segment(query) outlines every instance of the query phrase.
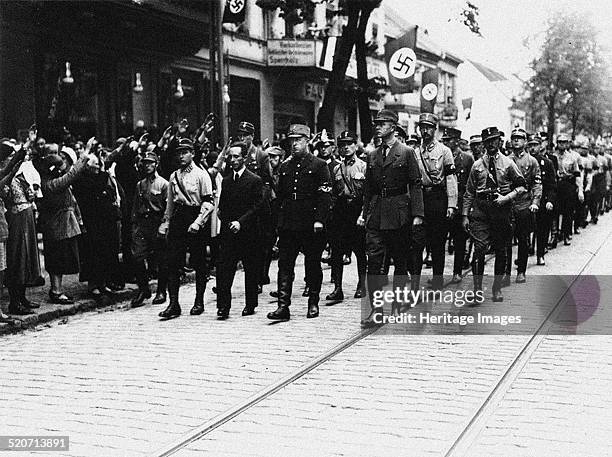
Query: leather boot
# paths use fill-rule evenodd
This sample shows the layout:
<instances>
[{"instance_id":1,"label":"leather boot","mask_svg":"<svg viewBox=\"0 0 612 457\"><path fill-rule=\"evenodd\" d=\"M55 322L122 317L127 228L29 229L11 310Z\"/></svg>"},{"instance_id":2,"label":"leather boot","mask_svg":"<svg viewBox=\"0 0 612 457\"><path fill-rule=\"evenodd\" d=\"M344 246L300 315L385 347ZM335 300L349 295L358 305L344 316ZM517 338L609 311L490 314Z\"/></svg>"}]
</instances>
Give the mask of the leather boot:
<instances>
[{"instance_id":1,"label":"leather boot","mask_svg":"<svg viewBox=\"0 0 612 457\"><path fill-rule=\"evenodd\" d=\"M139 289L137 294L131 302L131 307L134 308L140 307L144 305L144 301L150 298L151 296L151 292L147 285L147 288L143 288Z\"/></svg>"},{"instance_id":2,"label":"leather boot","mask_svg":"<svg viewBox=\"0 0 612 457\"><path fill-rule=\"evenodd\" d=\"M167 296L166 297L167 281L167 272L160 268L158 275L157 287L156 294L152 302L154 305L161 304L165 303Z\"/></svg>"},{"instance_id":3,"label":"leather boot","mask_svg":"<svg viewBox=\"0 0 612 457\"><path fill-rule=\"evenodd\" d=\"M196 294L193 307L190 311L190 315L201 315L204 311L204 297L206 286L206 274L200 270L196 270Z\"/></svg>"},{"instance_id":4,"label":"leather boot","mask_svg":"<svg viewBox=\"0 0 612 457\"><path fill-rule=\"evenodd\" d=\"M496 276L493 283L492 289L492 293L493 297L492 298L493 302L503 302L502 287L501 281L498 276Z\"/></svg>"},{"instance_id":5,"label":"leather boot","mask_svg":"<svg viewBox=\"0 0 612 457\"><path fill-rule=\"evenodd\" d=\"M354 296L354 298L359 299L365 296L365 290L362 284L362 280L359 280Z\"/></svg>"},{"instance_id":6,"label":"leather boot","mask_svg":"<svg viewBox=\"0 0 612 457\"><path fill-rule=\"evenodd\" d=\"M318 304L319 300L319 293L317 293L311 292L308 299L308 309L306 317L309 318L315 318L319 316L319 308Z\"/></svg>"},{"instance_id":7,"label":"leather boot","mask_svg":"<svg viewBox=\"0 0 612 457\"><path fill-rule=\"evenodd\" d=\"M516 283L525 283L526 281L525 273L518 273L517 272Z\"/></svg>"},{"instance_id":8,"label":"leather boot","mask_svg":"<svg viewBox=\"0 0 612 457\"><path fill-rule=\"evenodd\" d=\"M268 319L273 320L280 320L285 321L290 319L290 314L289 307L291 303L292 280L292 276L279 272L278 279L278 308L267 315Z\"/></svg>"},{"instance_id":9,"label":"leather boot","mask_svg":"<svg viewBox=\"0 0 612 457\"><path fill-rule=\"evenodd\" d=\"M343 270L342 266L338 267L337 265L333 265L332 270L333 270L335 287L332 293L331 293L326 296L326 300L335 301L341 301L345 298L342 290Z\"/></svg>"},{"instance_id":10,"label":"leather boot","mask_svg":"<svg viewBox=\"0 0 612 457\"><path fill-rule=\"evenodd\" d=\"M308 285L307 284L303 291L302 296L304 297L308 297L310 294L310 289Z\"/></svg>"},{"instance_id":11,"label":"leather boot","mask_svg":"<svg viewBox=\"0 0 612 457\"><path fill-rule=\"evenodd\" d=\"M159 317L166 319L171 319L180 316L181 310L178 299L178 294L174 295L171 291L170 296L170 303L166 309L159 313Z\"/></svg>"},{"instance_id":12,"label":"leather boot","mask_svg":"<svg viewBox=\"0 0 612 457\"><path fill-rule=\"evenodd\" d=\"M476 258L473 259L472 266L473 284L473 288L475 295L477 291L482 291L482 283L483 279L481 271L480 264L481 260Z\"/></svg>"}]
</instances>

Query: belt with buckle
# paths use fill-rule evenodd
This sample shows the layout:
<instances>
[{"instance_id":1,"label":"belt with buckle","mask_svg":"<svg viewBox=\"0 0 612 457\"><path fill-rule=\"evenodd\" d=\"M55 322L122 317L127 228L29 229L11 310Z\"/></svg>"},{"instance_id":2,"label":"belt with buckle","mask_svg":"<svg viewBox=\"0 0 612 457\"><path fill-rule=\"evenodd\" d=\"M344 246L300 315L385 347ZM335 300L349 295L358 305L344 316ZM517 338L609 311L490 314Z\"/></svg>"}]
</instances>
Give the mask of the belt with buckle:
<instances>
[{"instance_id":1,"label":"belt with buckle","mask_svg":"<svg viewBox=\"0 0 612 457\"><path fill-rule=\"evenodd\" d=\"M387 197L397 196L399 195L406 194L406 189L404 188L383 188L379 191L379 195L384 198Z\"/></svg>"}]
</instances>

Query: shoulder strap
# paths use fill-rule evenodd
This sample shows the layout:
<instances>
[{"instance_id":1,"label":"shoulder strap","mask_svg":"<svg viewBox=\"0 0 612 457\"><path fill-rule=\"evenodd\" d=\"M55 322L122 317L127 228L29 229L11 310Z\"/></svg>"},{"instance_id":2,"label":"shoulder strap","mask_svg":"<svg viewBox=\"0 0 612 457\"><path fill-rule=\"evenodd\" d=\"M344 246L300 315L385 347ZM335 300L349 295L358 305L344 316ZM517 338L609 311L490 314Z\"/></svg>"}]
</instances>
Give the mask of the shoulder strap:
<instances>
[{"instance_id":1,"label":"shoulder strap","mask_svg":"<svg viewBox=\"0 0 612 457\"><path fill-rule=\"evenodd\" d=\"M342 161L338 166L339 166L342 178L344 182L351 194L355 194L354 190L349 183L344 174L342 166L343 165Z\"/></svg>"},{"instance_id":2,"label":"shoulder strap","mask_svg":"<svg viewBox=\"0 0 612 457\"><path fill-rule=\"evenodd\" d=\"M431 172L427 165L425 164L424 159L422 155L422 151L420 146L418 149L421 162L424 170L432 184L434 183L434 181L432 177Z\"/></svg>"},{"instance_id":3,"label":"shoulder strap","mask_svg":"<svg viewBox=\"0 0 612 457\"><path fill-rule=\"evenodd\" d=\"M188 203L192 204L192 200L191 199L186 192L179 178L178 179L178 174L175 170L174 174L174 178L178 188L183 197L185 198Z\"/></svg>"}]
</instances>

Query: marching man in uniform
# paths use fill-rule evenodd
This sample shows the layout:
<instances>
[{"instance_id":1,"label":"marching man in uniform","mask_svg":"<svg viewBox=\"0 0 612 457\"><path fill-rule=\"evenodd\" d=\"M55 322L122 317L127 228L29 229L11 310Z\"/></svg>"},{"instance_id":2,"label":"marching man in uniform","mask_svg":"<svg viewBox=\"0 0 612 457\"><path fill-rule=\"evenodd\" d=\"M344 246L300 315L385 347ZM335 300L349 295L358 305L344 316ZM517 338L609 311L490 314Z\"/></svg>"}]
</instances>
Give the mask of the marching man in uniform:
<instances>
[{"instance_id":1,"label":"marching man in uniform","mask_svg":"<svg viewBox=\"0 0 612 457\"><path fill-rule=\"evenodd\" d=\"M380 145L368 154L363 208L356 224L366 227L366 247L368 259L367 276L367 286L371 309L370 315L361 322L365 328L382 324L383 306L374 304L373 293L383 287L383 280L380 275L386 255L393 259L394 271L394 284L408 273L408 248L412 241L421 246L426 242L422 226L424 214L421 174L413 149L397 141L394 130L399 118L395 112L384 109L379 112L374 120L376 137L380 139Z\"/></svg>"},{"instance_id":2,"label":"marching man in uniform","mask_svg":"<svg viewBox=\"0 0 612 457\"><path fill-rule=\"evenodd\" d=\"M362 227L356 226L356 222L361 212L366 170L366 163L355 156L357 147L355 138L349 131L343 131L338 138L337 142L343 161L335 167L333 176L333 190L335 198L330 224L331 254L331 264L335 287L334 291L325 298L329 300L343 300L342 280L344 267L343 256L345 252L352 252L356 254L359 279L354 298L360 298L364 295L366 267L365 240L365 233Z\"/></svg>"},{"instance_id":3,"label":"marching man in uniform","mask_svg":"<svg viewBox=\"0 0 612 457\"><path fill-rule=\"evenodd\" d=\"M181 138L178 143L177 150L180 161L180 168L172 173L169 180L167 204L164 219L159 228L159 234L167 236L169 260L168 289L170 300L168 307L158 315L166 319L177 317L182 313L179 301L180 273L184 266L187 249L190 253L190 262L196 273L196 297L190 315L201 315L204 311L204 296L207 279L205 248L210 229L206 229L205 225L214 207L212 182L208 172L200 168L193 162L194 154L194 144L189 138Z\"/></svg>"},{"instance_id":4,"label":"marching man in uniform","mask_svg":"<svg viewBox=\"0 0 612 457\"><path fill-rule=\"evenodd\" d=\"M279 237L278 286L278 308L267 315L270 320L289 320L295 261L301 249L305 257L306 282L309 287L307 318L316 318L319 314L319 297L322 280L321 256L326 242L324 230L328 217L331 201L331 181L327 164L308 151L308 142L310 135L310 129L307 125L292 124L287 135L291 145L291 157L281 164L277 196L279 203Z\"/></svg>"},{"instance_id":5,"label":"marching man in uniform","mask_svg":"<svg viewBox=\"0 0 612 457\"><path fill-rule=\"evenodd\" d=\"M474 281L474 291L482 290L482 279L484 272L484 257L491 242L495 250L495 277L492 290L494 303L503 301L501 290L501 284L506 262L506 247L512 235L511 218L512 201L525 190L525 181L515 163L500 152L501 135L497 127L490 127L483 130L481 135L485 147L486 153L474 163L468 178L463 204L463 227L469 231L474 241L474 259L472 263L472 269Z\"/></svg>"},{"instance_id":6,"label":"marching man in uniform","mask_svg":"<svg viewBox=\"0 0 612 457\"><path fill-rule=\"evenodd\" d=\"M423 143L416 149L416 158L421 171L423 199L425 218L425 228L431 250L433 278L432 283L432 288L438 290L442 288L445 259L445 246L449 228L449 223L453 219L457 205L458 190L455 169L455 162L453 154L449 148L435 139L435 133L438 122L438 117L430 113L421 113L419 120L419 127ZM423 249L416 245L413 254L413 278L412 289L418 290L423 261ZM445 132L445 139L452 139L452 144L456 146L462 131L448 128Z\"/></svg>"}]
</instances>

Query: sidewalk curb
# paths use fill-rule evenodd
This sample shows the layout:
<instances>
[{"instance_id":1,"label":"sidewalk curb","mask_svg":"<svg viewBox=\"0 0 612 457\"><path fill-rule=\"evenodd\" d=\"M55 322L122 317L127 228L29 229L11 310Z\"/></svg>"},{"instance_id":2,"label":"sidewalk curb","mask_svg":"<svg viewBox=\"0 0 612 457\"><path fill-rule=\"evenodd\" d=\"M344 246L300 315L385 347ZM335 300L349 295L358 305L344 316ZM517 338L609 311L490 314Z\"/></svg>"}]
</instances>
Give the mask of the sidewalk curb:
<instances>
[{"instance_id":1,"label":"sidewalk curb","mask_svg":"<svg viewBox=\"0 0 612 457\"><path fill-rule=\"evenodd\" d=\"M81 299L70 305L41 304L41 307L53 307L38 313L15 318L16 325L5 323L0 323L0 336L4 335L17 333L28 329L32 329L38 325L50 322L61 318L91 311L99 309L117 307L128 300L136 289L133 285L128 285L125 290L119 292L108 298L108 300L87 298Z\"/></svg>"}]
</instances>

